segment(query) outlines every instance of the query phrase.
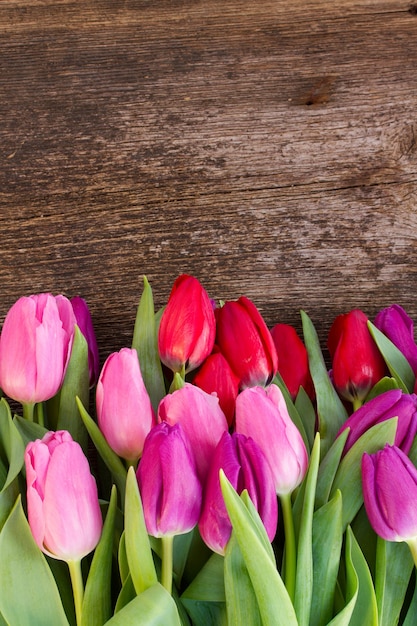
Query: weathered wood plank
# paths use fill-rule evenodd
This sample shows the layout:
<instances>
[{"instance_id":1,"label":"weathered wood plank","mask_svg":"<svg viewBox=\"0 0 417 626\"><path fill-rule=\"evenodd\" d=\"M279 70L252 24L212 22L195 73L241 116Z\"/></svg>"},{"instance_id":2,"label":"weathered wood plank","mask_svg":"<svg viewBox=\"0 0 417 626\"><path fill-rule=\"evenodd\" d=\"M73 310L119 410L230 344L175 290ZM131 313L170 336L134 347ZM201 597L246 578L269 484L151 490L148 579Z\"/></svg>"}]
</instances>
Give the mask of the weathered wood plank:
<instances>
[{"instance_id":1,"label":"weathered wood plank","mask_svg":"<svg viewBox=\"0 0 417 626\"><path fill-rule=\"evenodd\" d=\"M233 298L245 293L259 305L269 324L284 320L299 325L298 310L303 307L312 316L323 340L334 315L359 305L372 315L381 307L398 300L417 320L416 278L417 274L417 72L417 19L415 5L396 0L353 2L218 1L174 2L22 2L0 2L0 111L1 160L0 177L0 281L1 317L19 294L47 290L84 294L91 305L103 354L130 341L135 309L141 290L141 275L145 273L153 284L157 305L162 305L177 274L184 271L197 275L215 298Z\"/></svg>"}]
</instances>

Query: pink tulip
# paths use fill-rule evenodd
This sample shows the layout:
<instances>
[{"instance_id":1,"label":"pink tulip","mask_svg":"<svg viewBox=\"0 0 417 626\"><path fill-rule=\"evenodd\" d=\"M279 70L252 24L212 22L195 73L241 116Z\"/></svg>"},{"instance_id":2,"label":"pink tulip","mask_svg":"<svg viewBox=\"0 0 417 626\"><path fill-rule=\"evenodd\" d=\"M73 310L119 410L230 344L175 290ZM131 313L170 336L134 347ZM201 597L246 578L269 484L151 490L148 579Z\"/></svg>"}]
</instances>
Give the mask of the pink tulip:
<instances>
[{"instance_id":1,"label":"pink tulip","mask_svg":"<svg viewBox=\"0 0 417 626\"><path fill-rule=\"evenodd\" d=\"M235 409L235 403L239 388L239 380L224 357L219 351L214 351L203 363L193 380L193 383L208 393L215 393L219 399L219 404L225 415L230 427L233 421Z\"/></svg>"},{"instance_id":2,"label":"pink tulip","mask_svg":"<svg viewBox=\"0 0 417 626\"><path fill-rule=\"evenodd\" d=\"M239 379L241 388L259 385L266 385L271 382L278 369L278 360L275 346L271 335L260 313L251 300L243 296L236 301L227 302L221 307L215 310L217 329L216 342L234 372Z\"/></svg>"},{"instance_id":3,"label":"pink tulip","mask_svg":"<svg viewBox=\"0 0 417 626\"><path fill-rule=\"evenodd\" d=\"M200 514L202 493L196 470L195 459L189 442L180 424L170 425L163 421L154 427L146 438L142 457L137 470L137 476L143 507L146 526L149 534L155 537L169 536L186 533L196 526Z\"/></svg>"},{"instance_id":4,"label":"pink tulip","mask_svg":"<svg viewBox=\"0 0 417 626\"><path fill-rule=\"evenodd\" d=\"M10 309L6 316L0 338L0 386L9 397L22 403L32 404L50 399L56 394L61 386L70 354L74 329L75 318L70 301L63 296L55 296L45 293L20 298Z\"/></svg>"},{"instance_id":5,"label":"pink tulip","mask_svg":"<svg viewBox=\"0 0 417 626\"><path fill-rule=\"evenodd\" d=\"M98 382L96 392L96 401L98 424L110 447L121 457L131 462L136 462L141 456L145 439L152 427L156 422L150 399L142 378L138 357L135 349L122 348L119 352L111 354L104 364Z\"/></svg>"},{"instance_id":6,"label":"pink tulip","mask_svg":"<svg viewBox=\"0 0 417 626\"><path fill-rule=\"evenodd\" d=\"M212 304L206 291L195 277L184 274L177 278L174 284L166 307L161 318L158 334L158 347L161 361L174 372L188 372L197 368L211 352L214 344L215 336L215 320Z\"/></svg>"},{"instance_id":7,"label":"pink tulip","mask_svg":"<svg viewBox=\"0 0 417 626\"><path fill-rule=\"evenodd\" d=\"M236 401L236 415L235 419L236 431L254 439L264 453L272 469L276 493L281 496L290 493L303 481L308 465L308 454L302 438L298 430L290 418L282 393L276 385L272 384L268 388L256 387L245 389L239 395Z\"/></svg>"},{"instance_id":8,"label":"pink tulip","mask_svg":"<svg viewBox=\"0 0 417 626\"><path fill-rule=\"evenodd\" d=\"M99 373L99 355L97 342L93 326L92 318L86 301L77 295L70 300L75 316L77 325L78 325L82 334L87 341L90 385L91 388L96 384Z\"/></svg>"},{"instance_id":9,"label":"pink tulip","mask_svg":"<svg viewBox=\"0 0 417 626\"><path fill-rule=\"evenodd\" d=\"M377 315L374 322L375 326L385 334L403 354L408 361L414 373L417 374L417 347L414 337L414 325L413 321L402 307L396 303L391 306L381 310Z\"/></svg>"},{"instance_id":10,"label":"pink tulip","mask_svg":"<svg viewBox=\"0 0 417 626\"><path fill-rule=\"evenodd\" d=\"M230 434L225 431L217 446L210 467L204 490L203 501L203 506L199 522L199 530L204 541L215 553L224 554L232 530L232 526L227 511L222 494L219 477L221 468L234 488L239 494L246 489L263 522L269 538L272 542L276 532L278 516L278 507L274 484L270 466L260 447L256 444L254 440L238 433Z\"/></svg>"},{"instance_id":11,"label":"pink tulip","mask_svg":"<svg viewBox=\"0 0 417 626\"><path fill-rule=\"evenodd\" d=\"M362 483L365 508L370 522L376 533L388 541L416 541L417 535L417 469L406 455L399 448L387 444L383 449L371 455L364 454L362 460Z\"/></svg>"},{"instance_id":12,"label":"pink tulip","mask_svg":"<svg viewBox=\"0 0 417 626\"><path fill-rule=\"evenodd\" d=\"M67 431L47 432L44 437L28 444L25 453L25 462L27 482L27 499L29 524L36 543L45 554L66 561L76 561L81 559L95 548L100 538L102 527L102 520L95 479L91 474L88 462L78 443L74 442Z\"/></svg>"},{"instance_id":13,"label":"pink tulip","mask_svg":"<svg viewBox=\"0 0 417 626\"><path fill-rule=\"evenodd\" d=\"M187 382L183 387L164 397L158 408L158 420L166 422L171 425L180 423L189 440L196 459L198 476L203 485L216 445L228 427L227 420L219 405L218 397L209 394Z\"/></svg>"}]
</instances>

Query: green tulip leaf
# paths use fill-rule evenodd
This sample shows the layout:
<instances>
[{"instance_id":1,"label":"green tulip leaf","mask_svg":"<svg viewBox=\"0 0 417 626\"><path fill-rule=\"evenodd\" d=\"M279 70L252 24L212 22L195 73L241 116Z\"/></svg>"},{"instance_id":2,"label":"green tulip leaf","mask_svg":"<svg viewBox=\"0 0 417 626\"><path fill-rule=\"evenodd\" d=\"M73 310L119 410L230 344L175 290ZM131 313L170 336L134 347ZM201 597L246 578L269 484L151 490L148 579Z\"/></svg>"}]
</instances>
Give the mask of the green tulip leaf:
<instances>
[{"instance_id":1,"label":"green tulip leaf","mask_svg":"<svg viewBox=\"0 0 417 626\"><path fill-rule=\"evenodd\" d=\"M82 608L82 626L95 626L98 624L103 624L112 616L111 595L111 584L113 540L115 524L117 501L117 495L116 488L113 486L109 505L100 540L95 550L85 587L85 591Z\"/></svg>"},{"instance_id":2,"label":"green tulip leaf","mask_svg":"<svg viewBox=\"0 0 417 626\"><path fill-rule=\"evenodd\" d=\"M9 516L12 509L20 492L19 489L19 479L17 476L14 481L10 483L8 487L4 489L0 492L0 530L2 529L4 524Z\"/></svg>"},{"instance_id":3,"label":"green tulip leaf","mask_svg":"<svg viewBox=\"0 0 417 626\"><path fill-rule=\"evenodd\" d=\"M274 378L273 383L277 385L281 391L283 395L287 408L289 415L299 431L303 439L305 445L308 450L310 450L309 442L303 421L299 412L292 400L291 396L281 376L280 376L278 372Z\"/></svg>"},{"instance_id":4,"label":"green tulip leaf","mask_svg":"<svg viewBox=\"0 0 417 626\"><path fill-rule=\"evenodd\" d=\"M302 386L301 386L295 399L295 406L302 421L308 442L308 450L311 450L313 446L316 428L316 413L312 401Z\"/></svg>"},{"instance_id":5,"label":"green tulip leaf","mask_svg":"<svg viewBox=\"0 0 417 626\"><path fill-rule=\"evenodd\" d=\"M299 626L308 626L310 620L310 616L313 588L313 558L312 535L315 493L320 455L320 437L317 433L313 447L308 470L304 482L304 495L298 532L297 566L296 573L296 580L294 606L298 621Z\"/></svg>"},{"instance_id":6,"label":"green tulip leaf","mask_svg":"<svg viewBox=\"0 0 417 626\"><path fill-rule=\"evenodd\" d=\"M281 577L259 537L259 526L254 524L251 514L226 477L221 469L220 474L220 480L223 496L236 538L249 574L257 600L263 626L297 626L297 618L290 598Z\"/></svg>"},{"instance_id":7,"label":"green tulip leaf","mask_svg":"<svg viewBox=\"0 0 417 626\"><path fill-rule=\"evenodd\" d=\"M251 500L247 490L244 490L241 494L241 500L245 505L249 514L251 515L254 528L258 530L258 537L262 544L267 554L269 554L272 563L276 564L275 554L273 548L265 531L265 528L263 523L256 508Z\"/></svg>"},{"instance_id":8,"label":"green tulip leaf","mask_svg":"<svg viewBox=\"0 0 417 626\"><path fill-rule=\"evenodd\" d=\"M125 537L127 558L132 579L136 592L138 595L154 585L157 581L157 577L151 549L144 518L142 504L137 481L133 467L128 470L126 485L125 514Z\"/></svg>"},{"instance_id":9,"label":"green tulip leaf","mask_svg":"<svg viewBox=\"0 0 417 626\"><path fill-rule=\"evenodd\" d=\"M116 603L115 609L115 613L117 613L126 606L137 596L130 573L130 571L128 575L124 580L119 594Z\"/></svg>"},{"instance_id":10,"label":"green tulip leaf","mask_svg":"<svg viewBox=\"0 0 417 626\"><path fill-rule=\"evenodd\" d=\"M80 399L84 406L88 406L89 400L89 380L88 347L87 341L76 324L70 359L66 371L63 383L57 395L46 403L47 425L51 430L67 430L74 440L78 442L86 454L88 442L88 435L77 406L76 397Z\"/></svg>"},{"instance_id":11,"label":"green tulip leaf","mask_svg":"<svg viewBox=\"0 0 417 626\"><path fill-rule=\"evenodd\" d=\"M312 540L313 550L313 590L311 608L310 623L316 626L325 626L332 617L334 597L336 587L343 541L342 522L342 500L340 491L336 491L334 498L315 511L313 518Z\"/></svg>"},{"instance_id":12,"label":"green tulip leaf","mask_svg":"<svg viewBox=\"0 0 417 626\"><path fill-rule=\"evenodd\" d=\"M366 397L365 402L369 402L369 400L373 399L378 396L387 391L400 388L400 386L396 380L392 377L386 376L376 383L370 391Z\"/></svg>"},{"instance_id":13,"label":"green tulip leaf","mask_svg":"<svg viewBox=\"0 0 417 626\"><path fill-rule=\"evenodd\" d=\"M347 548L350 552L352 561L352 565L355 570L358 580L358 593L355 605L349 622L349 626L362 626L366 623L366 626L378 626L378 613L374 587L372 579L367 562L353 533L349 526L346 534ZM357 587L354 583L352 587Z\"/></svg>"},{"instance_id":14,"label":"green tulip leaf","mask_svg":"<svg viewBox=\"0 0 417 626\"><path fill-rule=\"evenodd\" d=\"M338 469L345 445L350 429L346 428L336 439L321 462L319 468L316 489L316 508L317 508L325 504L329 499L330 494L335 475Z\"/></svg>"},{"instance_id":15,"label":"green tulip leaf","mask_svg":"<svg viewBox=\"0 0 417 626\"><path fill-rule=\"evenodd\" d=\"M315 328L307 314L303 310L301 312L304 340L308 354L310 371L315 389L317 402L317 410L319 421L319 430L321 442L321 452L324 456L332 444L338 431L347 418L347 413L339 397L330 380L324 360Z\"/></svg>"},{"instance_id":16,"label":"green tulip leaf","mask_svg":"<svg viewBox=\"0 0 417 626\"><path fill-rule=\"evenodd\" d=\"M94 444L102 459L110 471L123 501L124 499L126 480L126 470L122 462L118 456L110 447L98 426L90 416L86 410L80 398L77 397L76 400L79 412L87 430Z\"/></svg>"},{"instance_id":17,"label":"green tulip leaf","mask_svg":"<svg viewBox=\"0 0 417 626\"><path fill-rule=\"evenodd\" d=\"M350 524L363 503L361 469L361 460L364 453L372 454L384 447L386 443L393 445L395 438L396 429L398 419L395 417L377 424L366 431L355 443L343 458L336 473L331 490L330 497L334 496L337 490L341 490L343 503L343 518L342 525L344 530L348 524Z\"/></svg>"},{"instance_id":18,"label":"green tulip leaf","mask_svg":"<svg viewBox=\"0 0 417 626\"><path fill-rule=\"evenodd\" d=\"M1 474L2 482L0 486L1 491L7 489L21 471L24 461L24 455L25 447L21 436L12 419L10 408L6 400L3 397L0 401L0 456L2 469Z\"/></svg>"},{"instance_id":19,"label":"green tulip leaf","mask_svg":"<svg viewBox=\"0 0 417 626\"><path fill-rule=\"evenodd\" d=\"M125 531L123 531L120 538L118 552L118 560L120 577L123 585L130 573L126 550Z\"/></svg>"},{"instance_id":20,"label":"green tulip leaf","mask_svg":"<svg viewBox=\"0 0 417 626\"><path fill-rule=\"evenodd\" d=\"M162 368L158 350L158 326L154 310L154 306L152 290L146 277L144 275L144 287L137 311L132 342L132 348L136 349L138 355L141 371L145 386L149 394L154 411L156 412L160 401L166 394L165 386Z\"/></svg>"},{"instance_id":21,"label":"green tulip leaf","mask_svg":"<svg viewBox=\"0 0 417 626\"><path fill-rule=\"evenodd\" d=\"M417 608L417 586L416 584L412 598L403 622L402 626L415 626L416 622Z\"/></svg>"},{"instance_id":22,"label":"green tulip leaf","mask_svg":"<svg viewBox=\"0 0 417 626\"><path fill-rule=\"evenodd\" d=\"M43 554L35 543L22 507L19 497L0 533L0 581L0 612L7 623L16 626L69 626L54 578Z\"/></svg>"},{"instance_id":23,"label":"green tulip leaf","mask_svg":"<svg viewBox=\"0 0 417 626\"><path fill-rule=\"evenodd\" d=\"M387 542L378 536L377 542L375 577L375 591L377 600L379 621L379 626L391 626L399 623L399 619L412 572L414 565L413 560L408 545L401 542Z\"/></svg>"},{"instance_id":24,"label":"green tulip leaf","mask_svg":"<svg viewBox=\"0 0 417 626\"><path fill-rule=\"evenodd\" d=\"M155 583L137 596L113 616L106 624L106 626L181 626L181 622L175 602L170 594L159 583Z\"/></svg>"},{"instance_id":25,"label":"green tulip leaf","mask_svg":"<svg viewBox=\"0 0 417 626\"><path fill-rule=\"evenodd\" d=\"M406 393L412 393L415 382L415 377L412 369L406 358L396 346L372 323L368 320L368 328L383 357L392 376L397 382L399 387Z\"/></svg>"},{"instance_id":26,"label":"green tulip leaf","mask_svg":"<svg viewBox=\"0 0 417 626\"><path fill-rule=\"evenodd\" d=\"M192 580L190 584L183 593L180 598L182 603L194 624L200 624L216 626L228 626L225 601L224 566L224 557L214 552L211 556Z\"/></svg>"},{"instance_id":27,"label":"green tulip leaf","mask_svg":"<svg viewBox=\"0 0 417 626\"><path fill-rule=\"evenodd\" d=\"M48 432L48 429L35 422L32 422L18 415L13 416L13 421L23 440L25 448L29 442L34 441L38 439L42 439L44 435Z\"/></svg>"},{"instance_id":28,"label":"green tulip leaf","mask_svg":"<svg viewBox=\"0 0 417 626\"><path fill-rule=\"evenodd\" d=\"M244 560L238 543L235 536L235 531L233 531L227 545L224 560L224 580L226 596L226 604L228 624L249 624L252 626L262 626L262 622L258 606L257 598Z\"/></svg>"}]
</instances>

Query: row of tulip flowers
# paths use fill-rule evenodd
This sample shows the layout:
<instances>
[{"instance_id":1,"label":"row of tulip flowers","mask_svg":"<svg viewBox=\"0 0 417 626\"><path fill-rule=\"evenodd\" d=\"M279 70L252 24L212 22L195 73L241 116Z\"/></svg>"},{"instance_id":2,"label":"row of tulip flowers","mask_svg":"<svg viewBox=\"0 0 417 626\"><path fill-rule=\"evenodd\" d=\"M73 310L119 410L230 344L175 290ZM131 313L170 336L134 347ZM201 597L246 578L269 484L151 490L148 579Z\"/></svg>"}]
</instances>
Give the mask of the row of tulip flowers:
<instances>
[{"instance_id":1,"label":"row of tulip flowers","mask_svg":"<svg viewBox=\"0 0 417 626\"><path fill-rule=\"evenodd\" d=\"M20 298L7 313L0 337L0 386L4 394L0 406L0 625L177 624L370 625L416 624L417 598L413 563L417 563L417 404L415 393L417 354L412 321L398 304L380 311L372 324L360 309L338 316L330 328L327 345L332 367L327 369L316 331L306 312L301 311L303 341L293 327L280 323L269 330L255 304L245 297L216 305L196 278L185 274L176 279L166 306L155 314L152 291L146 279L136 318L131 346L109 355L100 371L97 344L89 310L84 299L42 294ZM22 406L13 416L8 398Z\"/></svg>"}]
</instances>

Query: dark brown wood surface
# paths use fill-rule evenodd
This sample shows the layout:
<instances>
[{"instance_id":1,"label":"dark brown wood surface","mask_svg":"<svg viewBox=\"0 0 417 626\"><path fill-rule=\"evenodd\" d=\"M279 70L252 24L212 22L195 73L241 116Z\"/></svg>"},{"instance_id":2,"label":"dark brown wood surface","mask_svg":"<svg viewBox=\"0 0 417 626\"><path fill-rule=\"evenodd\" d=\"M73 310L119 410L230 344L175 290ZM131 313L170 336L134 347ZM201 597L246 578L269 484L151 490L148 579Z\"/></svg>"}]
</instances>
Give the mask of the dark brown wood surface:
<instances>
[{"instance_id":1,"label":"dark brown wood surface","mask_svg":"<svg viewBox=\"0 0 417 626\"><path fill-rule=\"evenodd\" d=\"M103 356L129 343L144 273L152 285L157 306L164 304L174 278L183 271L198 276L213 298L233 299L244 293L254 300L270 326L280 320L300 327L299 308L307 310L324 341L333 316L359 306L372 318L379 308L399 301L417 321L417 4L399 0L302 0L154 0L55 0L0 1L0 317L20 295L43 291L85 296L91 307Z\"/></svg>"}]
</instances>

